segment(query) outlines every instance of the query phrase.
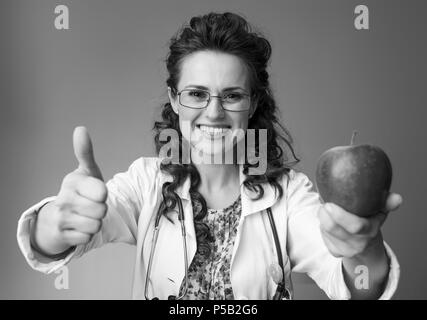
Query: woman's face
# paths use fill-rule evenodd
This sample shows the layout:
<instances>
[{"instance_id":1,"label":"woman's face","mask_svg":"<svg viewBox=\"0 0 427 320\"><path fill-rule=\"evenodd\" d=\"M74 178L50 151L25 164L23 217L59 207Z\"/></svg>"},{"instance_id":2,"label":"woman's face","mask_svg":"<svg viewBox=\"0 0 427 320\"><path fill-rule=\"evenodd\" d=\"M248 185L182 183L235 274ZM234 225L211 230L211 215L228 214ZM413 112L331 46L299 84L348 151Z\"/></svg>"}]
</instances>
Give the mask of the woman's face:
<instances>
[{"instance_id":1,"label":"woman's face","mask_svg":"<svg viewBox=\"0 0 427 320\"><path fill-rule=\"evenodd\" d=\"M244 111L229 111L223 109L220 99L212 97L207 107L202 109L193 109L180 104L178 95L173 97L169 88L169 96L173 109L179 116L180 129L185 139L190 142L192 148L206 155L211 155L232 150L234 137L236 137L235 143L245 137L241 134L247 130L249 117L253 112L249 95L250 91L249 75L247 67L240 58L234 55L213 51L199 51L188 56L182 61L180 78L177 87L178 92L184 90L192 96L205 95L201 90L208 91L211 96L226 96L231 99L235 97L240 97ZM181 103L185 98L181 95Z\"/></svg>"}]
</instances>

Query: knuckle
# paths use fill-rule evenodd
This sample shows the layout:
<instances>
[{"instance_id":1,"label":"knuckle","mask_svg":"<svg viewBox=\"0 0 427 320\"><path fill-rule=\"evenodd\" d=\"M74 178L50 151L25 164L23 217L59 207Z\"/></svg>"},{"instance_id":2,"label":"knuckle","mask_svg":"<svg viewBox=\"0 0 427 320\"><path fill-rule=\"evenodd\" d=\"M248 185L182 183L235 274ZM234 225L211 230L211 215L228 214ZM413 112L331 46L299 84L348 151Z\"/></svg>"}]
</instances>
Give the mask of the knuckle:
<instances>
[{"instance_id":1,"label":"knuckle","mask_svg":"<svg viewBox=\"0 0 427 320\"><path fill-rule=\"evenodd\" d=\"M58 211L62 211L66 205L68 201L67 202L67 197L62 193L62 189L61 191L58 195L54 201L54 204L58 210Z\"/></svg>"},{"instance_id":2,"label":"knuckle","mask_svg":"<svg viewBox=\"0 0 427 320\"><path fill-rule=\"evenodd\" d=\"M72 189L68 187L62 187L55 201L55 203L59 210L66 210L73 207L75 203L76 196L76 192Z\"/></svg>"},{"instance_id":3,"label":"knuckle","mask_svg":"<svg viewBox=\"0 0 427 320\"><path fill-rule=\"evenodd\" d=\"M96 234L101 228L101 221L99 220L91 219L87 219L84 225L83 227L82 225L82 231L91 235Z\"/></svg>"},{"instance_id":4,"label":"knuckle","mask_svg":"<svg viewBox=\"0 0 427 320\"><path fill-rule=\"evenodd\" d=\"M320 223L322 229L327 232L331 232L333 228L333 224L329 218L327 217L327 213L323 212L325 211L320 211L319 215L319 219Z\"/></svg>"},{"instance_id":5,"label":"knuckle","mask_svg":"<svg viewBox=\"0 0 427 320\"><path fill-rule=\"evenodd\" d=\"M353 234L357 234L361 233L364 227L365 226L361 223L356 222L349 225L348 228L349 233Z\"/></svg>"},{"instance_id":6,"label":"knuckle","mask_svg":"<svg viewBox=\"0 0 427 320\"><path fill-rule=\"evenodd\" d=\"M75 187L78 182L80 178L80 177L77 173L73 172L69 172L71 173L66 174L63 180L62 185L64 187Z\"/></svg>"},{"instance_id":7,"label":"knuckle","mask_svg":"<svg viewBox=\"0 0 427 320\"><path fill-rule=\"evenodd\" d=\"M103 202L106 200L108 193L106 185L102 181L92 177L85 177L85 179L84 183L85 187L82 191L85 195L89 195L89 198L93 199L95 201L99 202Z\"/></svg>"},{"instance_id":8,"label":"knuckle","mask_svg":"<svg viewBox=\"0 0 427 320\"><path fill-rule=\"evenodd\" d=\"M57 196L55 200L55 205L59 208L61 208L65 206L69 201L70 197L70 193L69 189L65 188L61 188L61 189Z\"/></svg>"},{"instance_id":9,"label":"knuckle","mask_svg":"<svg viewBox=\"0 0 427 320\"><path fill-rule=\"evenodd\" d=\"M102 181L98 180L96 182L97 187L96 188L96 195L100 202L101 201L105 201L108 195L108 191L106 186Z\"/></svg>"},{"instance_id":10,"label":"knuckle","mask_svg":"<svg viewBox=\"0 0 427 320\"><path fill-rule=\"evenodd\" d=\"M69 183L75 180L75 174L72 172L69 173L64 176L63 182L64 184Z\"/></svg>"},{"instance_id":11,"label":"knuckle","mask_svg":"<svg viewBox=\"0 0 427 320\"><path fill-rule=\"evenodd\" d=\"M94 204L87 208L86 212L87 212L88 217L90 217L97 220L99 219L103 219L105 215L106 211L106 205L103 203L94 203Z\"/></svg>"},{"instance_id":12,"label":"knuckle","mask_svg":"<svg viewBox=\"0 0 427 320\"><path fill-rule=\"evenodd\" d=\"M336 226L331 220L325 219L323 226L324 230L328 232L329 233L335 233L336 229Z\"/></svg>"},{"instance_id":13,"label":"knuckle","mask_svg":"<svg viewBox=\"0 0 427 320\"><path fill-rule=\"evenodd\" d=\"M107 205L105 203L101 203L100 205L99 203L99 209L98 209L99 211L97 217L101 219L105 217L107 210Z\"/></svg>"},{"instance_id":14,"label":"knuckle","mask_svg":"<svg viewBox=\"0 0 427 320\"><path fill-rule=\"evenodd\" d=\"M66 228L69 223L68 215L63 213L61 213L57 215L57 220L56 224L57 224L59 230L62 230Z\"/></svg>"},{"instance_id":15,"label":"knuckle","mask_svg":"<svg viewBox=\"0 0 427 320\"><path fill-rule=\"evenodd\" d=\"M365 246L361 244L359 245L358 245L353 249L351 253L352 253L352 256L350 257L355 257L360 254L364 251L365 247Z\"/></svg>"},{"instance_id":16,"label":"knuckle","mask_svg":"<svg viewBox=\"0 0 427 320\"><path fill-rule=\"evenodd\" d=\"M366 249L367 245L367 243L363 241L360 241L353 245L353 246L349 251L349 258L352 258L362 253Z\"/></svg>"},{"instance_id":17,"label":"knuckle","mask_svg":"<svg viewBox=\"0 0 427 320\"><path fill-rule=\"evenodd\" d=\"M86 226L87 229L86 229L88 233L93 234L97 232L98 226L98 221L94 220L91 221Z\"/></svg>"}]
</instances>

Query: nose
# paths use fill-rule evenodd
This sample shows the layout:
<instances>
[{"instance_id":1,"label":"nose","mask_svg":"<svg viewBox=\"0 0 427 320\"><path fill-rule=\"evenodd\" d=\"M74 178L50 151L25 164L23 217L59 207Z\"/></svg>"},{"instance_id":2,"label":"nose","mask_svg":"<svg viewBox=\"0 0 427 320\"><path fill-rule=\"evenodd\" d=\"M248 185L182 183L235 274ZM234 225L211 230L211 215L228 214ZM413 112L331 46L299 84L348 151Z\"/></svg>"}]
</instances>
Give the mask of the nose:
<instances>
[{"instance_id":1,"label":"nose","mask_svg":"<svg viewBox=\"0 0 427 320\"><path fill-rule=\"evenodd\" d=\"M207 117L211 119L224 118L225 114L225 110L223 108L221 104L221 98L219 97L211 97L211 99L206 109L207 115Z\"/></svg>"}]
</instances>

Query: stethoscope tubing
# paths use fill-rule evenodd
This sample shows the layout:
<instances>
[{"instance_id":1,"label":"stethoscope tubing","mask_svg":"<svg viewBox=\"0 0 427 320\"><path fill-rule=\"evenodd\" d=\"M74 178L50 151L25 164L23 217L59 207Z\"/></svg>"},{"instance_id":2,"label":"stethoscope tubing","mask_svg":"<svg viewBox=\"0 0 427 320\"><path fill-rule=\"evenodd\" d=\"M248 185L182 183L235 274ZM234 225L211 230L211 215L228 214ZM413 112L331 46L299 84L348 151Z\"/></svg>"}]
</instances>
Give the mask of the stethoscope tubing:
<instances>
[{"instance_id":1,"label":"stethoscope tubing","mask_svg":"<svg viewBox=\"0 0 427 320\"><path fill-rule=\"evenodd\" d=\"M278 261L280 268L282 272L282 277L281 281L277 284L278 286L272 300L277 300L290 299L291 297L290 291L286 288L285 273L283 258L283 256L276 226L272 212L271 208L267 208L267 216L268 216L273 235L275 246Z\"/></svg>"},{"instance_id":2,"label":"stethoscope tubing","mask_svg":"<svg viewBox=\"0 0 427 320\"><path fill-rule=\"evenodd\" d=\"M186 294L188 289L188 257L186 236L185 219L181 200L177 194L175 193L178 205L178 219L180 222L182 237L182 241L184 254L185 274L185 280L184 289L181 295L175 299L179 300L183 298ZM157 213L154 227L152 244L150 252L149 260L145 282L144 295L146 300L150 300L147 295L148 291L148 287L151 274L151 270L157 242L160 228L160 223L162 212L161 207L162 209L163 202Z\"/></svg>"}]
</instances>

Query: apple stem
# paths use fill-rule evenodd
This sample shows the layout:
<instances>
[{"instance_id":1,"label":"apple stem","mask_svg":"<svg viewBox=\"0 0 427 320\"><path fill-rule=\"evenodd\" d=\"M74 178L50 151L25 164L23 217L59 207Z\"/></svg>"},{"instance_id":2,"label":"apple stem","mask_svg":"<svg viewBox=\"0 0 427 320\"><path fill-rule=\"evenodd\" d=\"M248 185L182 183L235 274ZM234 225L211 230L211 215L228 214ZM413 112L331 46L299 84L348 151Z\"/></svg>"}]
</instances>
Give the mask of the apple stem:
<instances>
[{"instance_id":1,"label":"apple stem","mask_svg":"<svg viewBox=\"0 0 427 320\"><path fill-rule=\"evenodd\" d=\"M357 132L355 129L352 134L351 141L351 145L354 145L356 134L357 136Z\"/></svg>"}]
</instances>

